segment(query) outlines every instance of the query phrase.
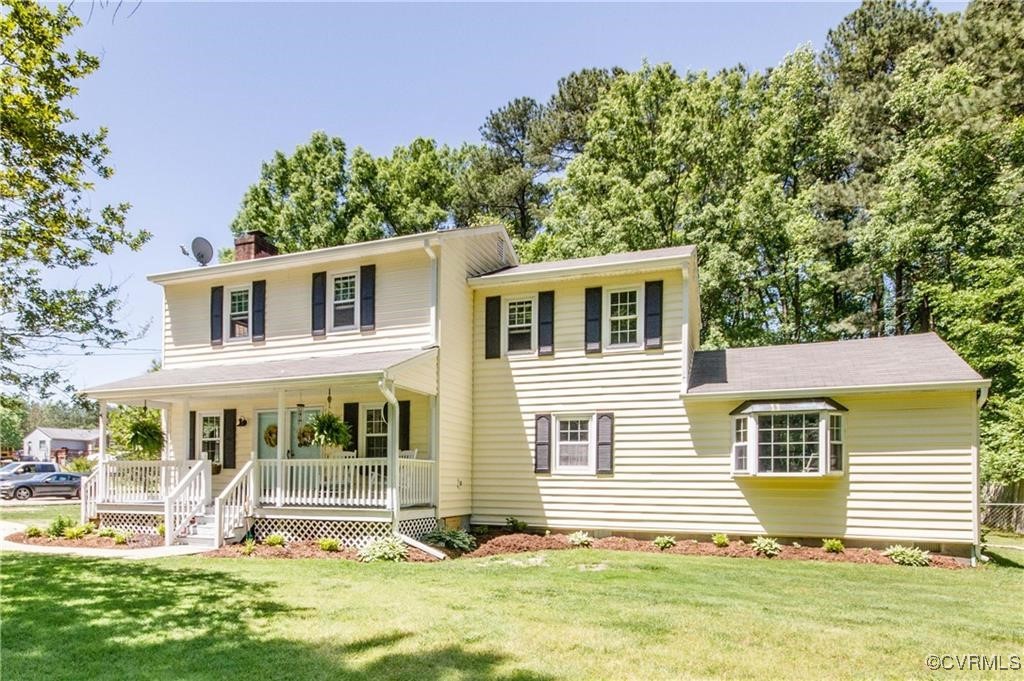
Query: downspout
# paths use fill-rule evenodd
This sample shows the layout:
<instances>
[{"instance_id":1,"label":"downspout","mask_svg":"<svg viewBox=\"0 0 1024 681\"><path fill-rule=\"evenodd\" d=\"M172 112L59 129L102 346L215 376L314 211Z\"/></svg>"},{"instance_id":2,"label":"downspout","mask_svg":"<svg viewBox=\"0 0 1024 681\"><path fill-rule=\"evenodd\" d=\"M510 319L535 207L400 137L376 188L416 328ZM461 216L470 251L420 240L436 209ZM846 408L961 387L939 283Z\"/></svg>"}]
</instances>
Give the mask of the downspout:
<instances>
[{"instance_id":1,"label":"downspout","mask_svg":"<svg viewBox=\"0 0 1024 681\"><path fill-rule=\"evenodd\" d=\"M982 386L978 391L976 399L976 408L973 421L974 438L973 453L974 457L972 474L973 480L973 490L974 514L973 525L974 543L972 547L971 563L972 567L977 565L978 560L986 560L980 550L980 440L979 425L980 411L987 401L989 393L989 386Z\"/></svg>"},{"instance_id":2,"label":"downspout","mask_svg":"<svg viewBox=\"0 0 1024 681\"><path fill-rule=\"evenodd\" d=\"M440 285L439 276L439 266L437 254L434 250L432 240L427 239L423 243L423 247L425 251L430 259L430 286L431 288L429 297L430 303L430 339L429 346L435 346L438 344L439 332L439 318L438 309Z\"/></svg>"},{"instance_id":3,"label":"downspout","mask_svg":"<svg viewBox=\"0 0 1024 681\"><path fill-rule=\"evenodd\" d=\"M399 405L393 390L393 382L385 371L377 384L388 405L387 434L387 446L388 474L387 479L389 504L391 511L392 532L398 535L399 518L398 479L399 473L398 440Z\"/></svg>"}]
</instances>

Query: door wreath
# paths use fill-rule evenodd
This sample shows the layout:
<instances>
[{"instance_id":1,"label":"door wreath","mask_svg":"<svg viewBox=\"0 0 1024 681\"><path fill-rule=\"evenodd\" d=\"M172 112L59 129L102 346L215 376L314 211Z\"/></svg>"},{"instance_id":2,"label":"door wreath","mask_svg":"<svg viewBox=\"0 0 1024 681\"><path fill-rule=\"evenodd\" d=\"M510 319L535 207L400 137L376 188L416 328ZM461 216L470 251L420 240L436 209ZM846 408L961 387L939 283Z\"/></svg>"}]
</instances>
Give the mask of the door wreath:
<instances>
[{"instance_id":1,"label":"door wreath","mask_svg":"<svg viewBox=\"0 0 1024 681\"><path fill-rule=\"evenodd\" d=\"M278 439L278 429L277 425L273 424L266 427L263 434L263 440L269 447L276 447Z\"/></svg>"}]
</instances>

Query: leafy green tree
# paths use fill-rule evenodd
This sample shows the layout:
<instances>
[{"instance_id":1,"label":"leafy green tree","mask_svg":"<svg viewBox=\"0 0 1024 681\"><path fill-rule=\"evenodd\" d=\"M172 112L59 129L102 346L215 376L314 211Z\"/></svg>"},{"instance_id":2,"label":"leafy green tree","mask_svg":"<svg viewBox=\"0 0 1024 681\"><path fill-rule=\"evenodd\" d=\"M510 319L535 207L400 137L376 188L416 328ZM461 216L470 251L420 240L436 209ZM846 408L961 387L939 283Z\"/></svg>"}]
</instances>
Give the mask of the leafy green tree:
<instances>
[{"instance_id":1,"label":"leafy green tree","mask_svg":"<svg viewBox=\"0 0 1024 681\"><path fill-rule=\"evenodd\" d=\"M91 429L97 427L99 415L98 404L93 401L76 397L69 400L32 401L27 404L24 419L22 425L22 431L26 434L38 427L43 426L62 428L72 428Z\"/></svg>"},{"instance_id":2,"label":"leafy green tree","mask_svg":"<svg viewBox=\"0 0 1024 681\"><path fill-rule=\"evenodd\" d=\"M290 156L277 150L271 160L262 164L259 180L246 191L238 214L230 226L235 235L257 230L266 233L282 252L292 252L338 245L349 241L345 201L348 178L345 144L341 139L316 131L307 143L298 146Z\"/></svg>"},{"instance_id":3,"label":"leafy green tree","mask_svg":"<svg viewBox=\"0 0 1024 681\"><path fill-rule=\"evenodd\" d=\"M63 45L81 23L68 7L59 4L54 9L28 0L10 0L0 18L0 184L0 381L19 390L46 394L61 381L59 370L42 366L35 358L51 359L70 349L89 351L109 347L132 338L117 318L121 306L118 284L57 286L52 282L76 280L78 271L89 269L97 255L110 255L120 245L136 251L151 237L147 231L131 231L125 223L129 206L126 202L93 210L88 199L96 178L109 179L114 170L107 162L106 128L76 133L72 125L77 119L68 105L78 92L78 82L99 68L99 59L81 50L69 51Z\"/></svg>"},{"instance_id":4,"label":"leafy green tree","mask_svg":"<svg viewBox=\"0 0 1024 681\"><path fill-rule=\"evenodd\" d=\"M0 449L7 450L16 450L21 448L24 436L29 432L22 430L27 416L27 407L22 400L5 395L0 401Z\"/></svg>"},{"instance_id":5,"label":"leafy green tree","mask_svg":"<svg viewBox=\"0 0 1024 681\"><path fill-rule=\"evenodd\" d=\"M606 93L614 79L624 74L624 70L617 67L610 69L586 68L572 73L558 81L556 89L538 119L534 121L528 133L529 141L535 153L544 157L548 172L560 172L575 157L582 153L589 138L587 124L596 107L600 97Z\"/></svg>"}]
</instances>

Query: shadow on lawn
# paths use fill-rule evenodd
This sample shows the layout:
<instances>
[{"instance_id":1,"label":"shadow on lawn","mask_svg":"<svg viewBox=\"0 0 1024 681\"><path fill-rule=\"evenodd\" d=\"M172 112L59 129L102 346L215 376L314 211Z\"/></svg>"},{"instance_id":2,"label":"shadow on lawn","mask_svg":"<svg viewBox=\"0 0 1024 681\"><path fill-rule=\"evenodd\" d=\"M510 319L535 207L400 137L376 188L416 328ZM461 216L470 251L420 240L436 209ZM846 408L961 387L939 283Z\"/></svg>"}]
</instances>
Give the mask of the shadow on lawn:
<instances>
[{"instance_id":1,"label":"shadow on lawn","mask_svg":"<svg viewBox=\"0 0 1024 681\"><path fill-rule=\"evenodd\" d=\"M7 553L3 558L2 623L3 640L0 671L4 678L33 679L127 678L164 679L290 678L297 679L432 679L450 675L506 681L538 681L548 678L528 672L498 670L508 660L500 654L468 651L458 645L412 652L388 652L389 647L415 634L398 632L335 644L322 641L308 644L260 632L277 617L288 616L297 627L315 628L318 617L269 598L270 585L241 579L227 572L195 569L169 569L150 563L80 559ZM380 655L359 665L351 657L376 653Z\"/></svg>"}]
</instances>

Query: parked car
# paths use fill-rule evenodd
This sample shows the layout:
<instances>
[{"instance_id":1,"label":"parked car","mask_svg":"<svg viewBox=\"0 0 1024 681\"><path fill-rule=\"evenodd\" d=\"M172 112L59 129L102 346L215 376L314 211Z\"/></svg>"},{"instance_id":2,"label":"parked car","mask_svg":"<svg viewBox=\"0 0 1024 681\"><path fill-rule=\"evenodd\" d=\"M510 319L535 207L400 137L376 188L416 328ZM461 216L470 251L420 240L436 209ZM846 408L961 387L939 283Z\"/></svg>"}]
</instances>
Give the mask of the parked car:
<instances>
[{"instance_id":1,"label":"parked car","mask_svg":"<svg viewBox=\"0 0 1024 681\"><path fill-rule=\"evenodd\" d=\"M73 473L36 473L11 477L0 481L0 497L7 499L13 498L24 501L35 496L55 496L69 498L77 498L80 494L81 476Z\"/></svg>"},{"instance_id":2,"label":"parked car","mask_svg":"<svg viewBox=\"0 0 1024 681\"><path fill-rule=\"evenodd\" d=\"M0 480L4 480L14 476L26 475L27 474L34 475L44 473L54 473L61 472L60 468L56 463L48 462L25 461L23 462L12 462L0 467Z\"/></svg>"}]
</instances>

